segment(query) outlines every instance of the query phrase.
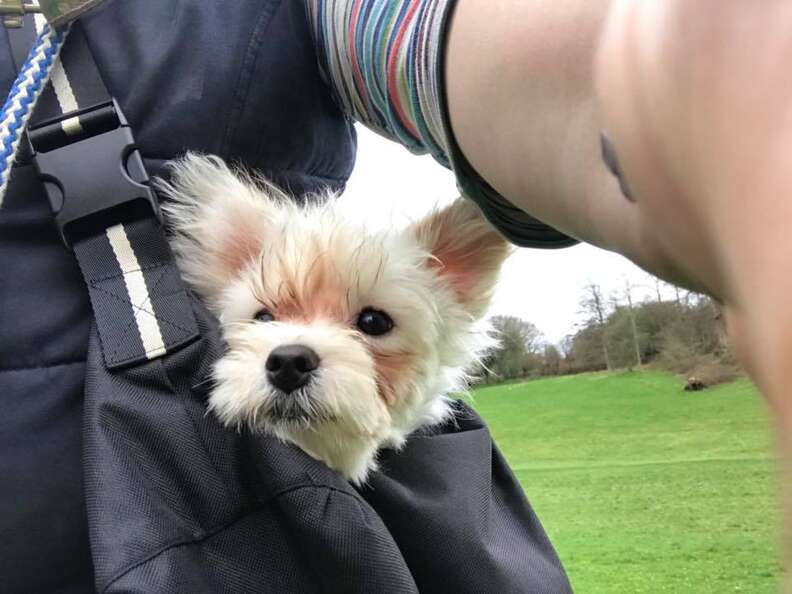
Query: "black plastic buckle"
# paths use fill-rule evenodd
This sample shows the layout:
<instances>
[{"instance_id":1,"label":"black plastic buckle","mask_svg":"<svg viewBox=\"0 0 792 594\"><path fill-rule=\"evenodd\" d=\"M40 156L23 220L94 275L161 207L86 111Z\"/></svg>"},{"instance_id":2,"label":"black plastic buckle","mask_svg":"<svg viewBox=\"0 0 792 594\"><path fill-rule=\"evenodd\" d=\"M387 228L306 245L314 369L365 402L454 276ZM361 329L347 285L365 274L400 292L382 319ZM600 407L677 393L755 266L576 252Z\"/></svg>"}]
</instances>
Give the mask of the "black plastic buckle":
<instances>
[{"instance_id":1,"label":"black plastic buckle","mask_svg":"<svg viewBox=\"0 0 792 594\"><path fill-rule=\"evenodd\" d=\"M97 133L80 136L52 149L47 141L37 141L35 130L29 134L38 172L46 190L58 229L65 244L71 248L76 241L96 234L116 224L153 216L161 222L161 216L156 196L148 184L149 178L140 155L136 148L133 134L117 103L113 99L113 103L99 107L111 115Z\"/></svg>"}]
</instances>

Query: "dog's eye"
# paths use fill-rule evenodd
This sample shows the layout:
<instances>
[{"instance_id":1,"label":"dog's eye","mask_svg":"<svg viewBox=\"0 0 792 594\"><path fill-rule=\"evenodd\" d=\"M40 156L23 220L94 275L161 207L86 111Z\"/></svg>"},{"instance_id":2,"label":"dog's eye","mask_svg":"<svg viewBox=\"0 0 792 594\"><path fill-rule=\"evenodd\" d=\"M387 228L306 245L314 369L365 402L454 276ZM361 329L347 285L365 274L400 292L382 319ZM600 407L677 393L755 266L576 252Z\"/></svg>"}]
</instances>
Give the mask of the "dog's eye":
<instances>
[{"instance_id":1,"label":"dog's eye","mask_svg":"<svg viewBox=\"0 0 792 594\"><path fill-rule=\"evenodd\" d=\"M269 310L263 309L255 314L254 319L258 321L265 322L271 322L275 319L273 314Z\"/></svg>"},{"instance_id":2,"label":"dog's eye","mask_svg":"<svg viewBox=\"0 0 792 594\"><path fill-rule=\"evenodd\" d=\"M394 323L390 316L384 312L371 308L365 308L359 315L357 321L357 327L366 334L374 336L384 335L392 330Z\"/></svg>"}]
</instances>

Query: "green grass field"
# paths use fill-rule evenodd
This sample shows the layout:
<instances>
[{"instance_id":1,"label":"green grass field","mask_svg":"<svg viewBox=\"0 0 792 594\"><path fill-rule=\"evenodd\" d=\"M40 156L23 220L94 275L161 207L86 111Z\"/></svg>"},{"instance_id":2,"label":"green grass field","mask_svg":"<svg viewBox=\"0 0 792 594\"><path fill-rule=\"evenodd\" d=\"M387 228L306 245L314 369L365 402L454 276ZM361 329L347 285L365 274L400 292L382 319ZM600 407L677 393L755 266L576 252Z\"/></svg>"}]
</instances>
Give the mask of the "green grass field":
<instances>
[{"instance_id":1,"label":"green grass field","mask_svg":"<svg viewBox=\"0 0 792 594\"><path fill-rule=\"evenodd\" d=\"M711 593L744 592L754 594L777 592L780 573L778 545L777 467L763 402L753 386L745 379L697 393L683 393L679 380L671 375L646 371L620 374L587 374L475 389L473 405L487 421L498 444L512 466L556 548L578 593Z\"/></svg>"}]
</instances>

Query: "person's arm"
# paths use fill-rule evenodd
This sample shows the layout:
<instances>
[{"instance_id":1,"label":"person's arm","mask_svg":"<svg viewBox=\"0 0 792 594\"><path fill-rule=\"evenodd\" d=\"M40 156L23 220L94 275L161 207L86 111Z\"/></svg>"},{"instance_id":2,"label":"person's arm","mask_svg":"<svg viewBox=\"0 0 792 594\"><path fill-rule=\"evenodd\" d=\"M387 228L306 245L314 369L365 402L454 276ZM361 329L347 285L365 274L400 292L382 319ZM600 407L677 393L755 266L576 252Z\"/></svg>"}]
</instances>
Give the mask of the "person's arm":
<instances>
[{"instance_id":1,"label":"person's arm","mask_svg":"<svg viewBox=\"0 0 792 594\"><path fill-rule=\"evenodd\" d=\"M305 0L309 23L313 32L320 67L343 112L377 132L400 143L415 153L430 153L442 164L454 170L461 193L476 203L495 228L516 245L547 248L565 247L577 241L545 224L512 204L491 187L467 161L453 138L447 110L445 68L446 41L450 22L457 4L456 0L355 0Z\"/></svg>"},{"instance_id":2,"label":"person's arm","mask_svg":"<svg viewBox=\"0 0 792 594\"><path fill-rule=\"evenodd\" d=\"M724 303L729 335L738 355L770 403L783 456L787 557L792 553L792 274L792 67L792 4L786 0L764 0L758 3L716 0L656 0L616 3L600 49L598 85L604 116L627 180L636 197L635 211L644 227L651 220L655 230L649 239L663 254Z\"/></svg>"},{"instance_id":3,"label":"person's arm","mask_svg":"<svg viewBox=\"0 0 792 594\"><path fill-rule=\"evenodd\" d=\"M594 72L596 52L610 4L609 0L578 0L526 2L521 0L457 0L448 35L446 54L446 80L451 126L455 139L476 171L514 204L551 225L582 240L607 248L621 250L627 244L638 245L635 218L612 175L603 167L598 140L602 124L594 92Z\"/></svg>"},{"instance_id":4,"label":"person's arm","mask_svg":"<svg viewBox=\"0 0 792 594\"><path fill-rule=\"evenodd\" d=\"M792 474L792 273L792 67L792 2L777 0L756 3L718 0L570 1L459 0L450 31L447 59L448 96L453 134L475 169L514 204L575 237L619 252L661 277L710 293L724 304L730 335L739 356L770 402L789 479ZM627 200L600 158L599 131L607 131L618 154L620 169L634 201ZM792 521L787 521L787 534L792 535ZM786 508L792 520L792 501Z\"/></svg>"}]
</instances>

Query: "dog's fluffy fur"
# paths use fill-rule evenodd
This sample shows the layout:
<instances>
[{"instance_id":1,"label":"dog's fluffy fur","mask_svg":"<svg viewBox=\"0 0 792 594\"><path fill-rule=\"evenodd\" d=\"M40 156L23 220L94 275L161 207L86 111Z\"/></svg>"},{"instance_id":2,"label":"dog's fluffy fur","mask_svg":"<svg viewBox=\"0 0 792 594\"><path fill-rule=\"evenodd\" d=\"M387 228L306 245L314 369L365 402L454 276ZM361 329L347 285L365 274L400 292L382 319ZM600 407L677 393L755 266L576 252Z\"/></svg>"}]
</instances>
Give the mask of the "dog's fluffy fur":
<instances>
[{"instance_id":1,"label":"dog's fluffy fur","mask_svg":"<svg viewBox=\"0 0 792 594\"><path fill-rule=\"evenodd\" d=\"M377 451L384 446L400 447L415 428L440 422L450 414L446 394L464 387L464 370L494 342L481 318L487 307L501 265L509 251L507 244L483 219L475 206L462 199L399 232L370 233L341 216L332 196L300 206L273 185L228 168L220 158L189 155L173 165L171 183L158 183L168 199L165 210L172 232L172 246L186 281L200 294L221 321L229 351L215 366L210 408L225 425L268 432L296 445L358 484L376 467ZM265 361L274 347L289 344L306 345L317 353L321 363L308 384L287 395L268 382ZM394 322L393 330L381 336L368 336L355 327L359 313L366 307L386 312ZM260 310L271 312L275 321L254 320Z\"/></svg>"}]
</instances>

